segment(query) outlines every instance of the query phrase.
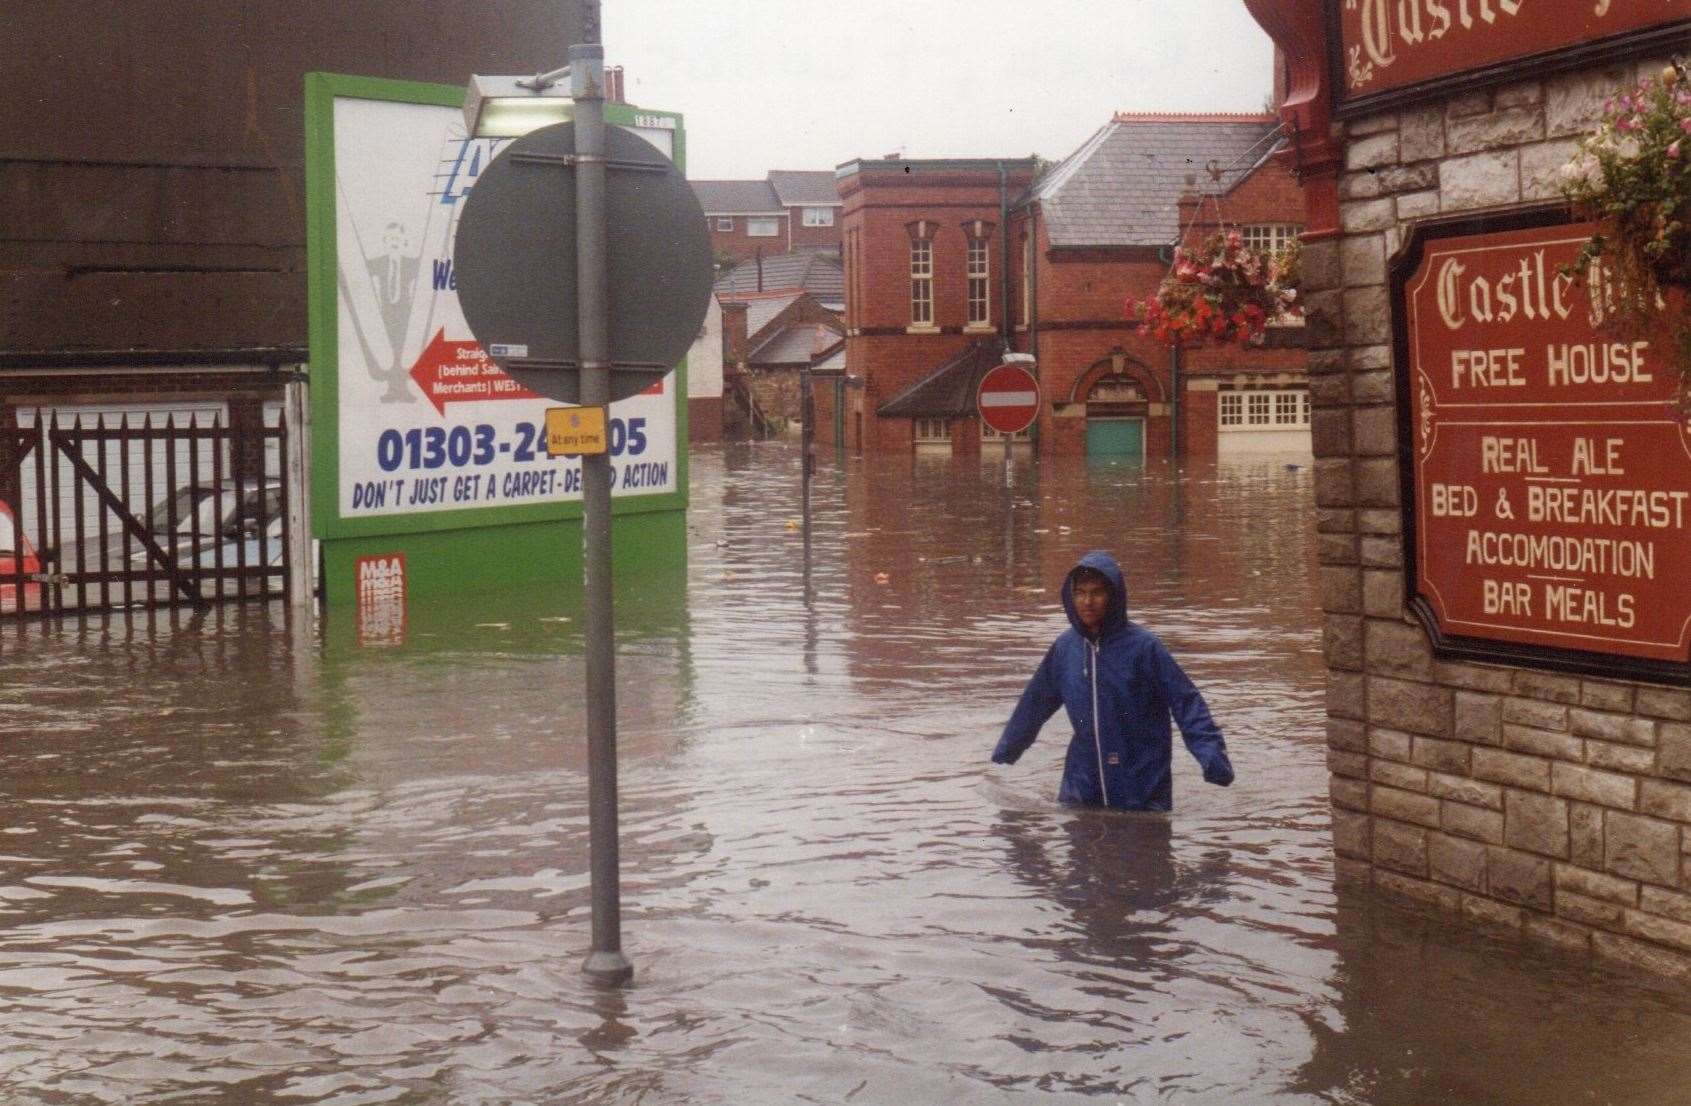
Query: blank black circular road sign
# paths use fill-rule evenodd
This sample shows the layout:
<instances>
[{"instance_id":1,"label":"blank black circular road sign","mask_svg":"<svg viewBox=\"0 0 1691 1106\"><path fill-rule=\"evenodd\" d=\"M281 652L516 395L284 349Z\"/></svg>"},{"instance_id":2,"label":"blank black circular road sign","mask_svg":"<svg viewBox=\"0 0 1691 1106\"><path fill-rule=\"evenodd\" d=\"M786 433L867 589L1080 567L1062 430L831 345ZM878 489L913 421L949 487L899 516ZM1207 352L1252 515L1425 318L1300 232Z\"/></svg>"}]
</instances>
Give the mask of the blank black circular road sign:
<instances>
[{"instance_id":1,"label":"blank black circular road sign","mask_svg":"<svg viewBox=\"0 0 1691 1106\"><path fill-rule=\"evenodd\" d=\"M456 233L453 262L460 304L475 339L499 366L526 388L562 403L580 402L575 210L574 125L564 122L536 130L512 143L483 170L464 204ZM704 212L675 164L635 133L607 125L609 160L606 186L609 338L612 401L638 394L675 367L697 336L712 288L712 254Z\"/></svg>"}]
</instances>

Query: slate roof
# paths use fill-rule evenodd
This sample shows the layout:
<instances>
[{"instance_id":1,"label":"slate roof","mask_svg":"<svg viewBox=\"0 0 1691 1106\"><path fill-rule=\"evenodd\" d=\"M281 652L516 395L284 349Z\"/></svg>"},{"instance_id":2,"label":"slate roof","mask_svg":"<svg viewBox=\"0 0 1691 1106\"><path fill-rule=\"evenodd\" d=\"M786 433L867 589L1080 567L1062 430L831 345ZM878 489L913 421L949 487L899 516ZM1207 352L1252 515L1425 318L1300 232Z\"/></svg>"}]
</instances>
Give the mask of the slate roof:
<instances>
[{"instance_id":1,"label":"slate roof","mask_svg":"<svg viewBox=\"0 0 1691 1106\"><path fill-rule=\"evenodd\" d=\"M1225 213L1225 194L1284 144L1276 134L1280 121L1273 115L1177 115L1120 113L1031 188L1028 199L1039 203L1053 247L1168 245L1180 237L1178 199L1188 190L1221 196Z\"/></svg>"},{"instance_id":2,"label":"slate roof","mask_svg":"<svg viewBox=\"0 0 1691 1106\"><path fill-rule=\"evenodd\" d=\"M739 295L724 295L721 299L747 303L747 337L754 337L778 315L802 295L797 289L783 292Z\"/></svg>"},{"instance_id":3,"label":"slate roof","mask_svg":"<svg viewBox=\"0 0 1691 1106\"><path fill-rule=\"evenodd\" d=\"M804 322L783 327L772 337L748 355L747 364L761 367L779 365L807 364L844 341L842 335L826 325L815 322Z\"/></svg>"},{"instance_id":4,"label":"slate roof","mask_svg":"<svg viewBox=\"0 0 1691 1106\"><path fill-rule=\"evenodd\" d=\"M826 305L843 307L845 297L843 263L837 255L830 252L800 251L792 253L770 255L762 258L762 291L773 291L789 289L807 291ZM759 291L758 261L753 259L742 262L719 276L713 285L717 292L737 295Z\"/></svg>"},{"instance_id":5,"label":"slate roof","mask_svg":"<svg viewBox=\"0 0 1691 1106\"><path fill-rule=\"evenodd\" d=\"M842 340L832 351L812 366L812 373L842 374L845 370L846 362L845 344Z\"/></svg>"},{"instance_id":6,"label":"slate roof","mask_svg":"<svg viewBox=\"0 0 1691 1106\"><path fill-rule=\"evenodd\" d=\"M768 180L780 202L786 206L809 205L838 205L842 203L835 186L835 177L832 171L807 171L769 170Z\"/></svg>"},{"instance_id":7,"label":"slate roof","mask_svg":"<svg viewBox=\"0 0 1691 1106\"><path fill-rule=\"evenodd\" d=\"M928 375L880 405L875 413L882 417L925 418L953 418L977 415L975 404L981 378L989 371L1004 361L1002 346L997 339L976 341L950 358Z\"/></svg>"},{"instance_id":8,"label":"slate roof","mask_svg":"<svg viewBox=\"0 0 1691 1106\"><path fill-rule=\"evenodd\" d=\"M765 214L780 214L785 211L768 181L744 180L697 180L689 182L706 215Z\"/></svg>"}]
</instances>

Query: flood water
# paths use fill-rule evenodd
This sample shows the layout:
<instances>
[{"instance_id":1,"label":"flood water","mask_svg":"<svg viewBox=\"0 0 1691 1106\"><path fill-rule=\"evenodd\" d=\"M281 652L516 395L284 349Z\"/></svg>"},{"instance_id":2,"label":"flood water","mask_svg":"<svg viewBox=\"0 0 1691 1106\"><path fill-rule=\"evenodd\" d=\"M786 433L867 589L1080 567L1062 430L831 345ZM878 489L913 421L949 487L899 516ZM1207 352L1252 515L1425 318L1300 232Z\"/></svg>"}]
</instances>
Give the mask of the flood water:
<instances>
[{"instance_id":1,"label":"flood water","mask_svg":"<svg viewBox=\"0 0 1691 1106\"><path fill-rule=\"evenodd\" d=\"M618 600L624 938L637 978L624 992L595 991L578 972L589 934L578 598L490 593L412 607L403 645L361 649L344 616L304 627L277 608L225 609L202 618L96 619L0 635L0 1103L1022 1103L1026 1102L1675 1103L1691 1102L1691 998L1640 978L1576 964L1332 883L1310 473L1275 462L1170 470L1048 461L1005 493L997 466L904 457L820 465L807 573L794 450L774 444L696 453L687 568L620 581ZM1227 735L1239 782L1210 788L1177 743L1172 817L1064 810L1053 802L1065 739L1061 713L1013 769L987 762L1004 717L1063 619L1056 588L1076 556L1113 548L1128 572L1131 614L1161 634L1207 696Z\"/></svg>"}]
</instances>

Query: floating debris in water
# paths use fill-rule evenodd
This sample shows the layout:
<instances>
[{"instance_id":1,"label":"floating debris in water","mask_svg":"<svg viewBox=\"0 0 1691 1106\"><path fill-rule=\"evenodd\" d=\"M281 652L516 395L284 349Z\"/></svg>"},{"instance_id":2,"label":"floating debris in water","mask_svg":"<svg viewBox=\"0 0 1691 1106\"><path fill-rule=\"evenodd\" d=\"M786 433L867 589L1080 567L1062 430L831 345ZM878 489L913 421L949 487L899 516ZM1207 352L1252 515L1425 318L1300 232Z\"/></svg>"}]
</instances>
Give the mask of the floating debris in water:
<instances>
[{"instance_id":1,"label":"floating debris in water","mask_svg":"<svg viewBox=\"0 0 1691 1106\"><path fill-rule=\"evenodd\" d=\"M890 581L889 573L881 572L874 575L874 582L880 585L887 585Z\"/></svg>"},{"instance_id":2,"label":"floating debris in water","mask_svg":"<svg viewBox=\"0 0 1691 1106\"><path fill-rule=\"evenodd\" d=\"M487 623L479 623L475 624L475 628L504 629L509 629L511 625L507 622L491 622Z\"/></svg>"}]
</instances>

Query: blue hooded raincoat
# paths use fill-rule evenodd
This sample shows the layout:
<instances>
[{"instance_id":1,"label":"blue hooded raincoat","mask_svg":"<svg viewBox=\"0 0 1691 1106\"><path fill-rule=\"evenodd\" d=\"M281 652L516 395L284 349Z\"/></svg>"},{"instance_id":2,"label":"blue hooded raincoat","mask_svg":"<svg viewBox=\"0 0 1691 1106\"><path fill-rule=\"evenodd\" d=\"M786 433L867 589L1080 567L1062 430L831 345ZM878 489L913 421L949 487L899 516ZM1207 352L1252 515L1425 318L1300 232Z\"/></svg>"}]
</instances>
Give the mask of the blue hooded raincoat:
<instances>
[{"instance_id":1,"label":"blue hooded raincoat","mask_svg":"<svg viewBox=\"0 0 1691 1106\"><path fill-rule=\"evenodd\" d=\"M1234 777L1223 738L1198 690L1156 636L1125 618L1125 588L1119 565L1108 553L1097 551L1086 554L1076 566L1097 570L1109 581L1113 594L1096 642L1085 635L1072 600L1073 570L1062 586L1062 601L1072 627L1057 637L1022 695L991 757L995 763L1013 764L1034 741L1040 729L1060 705L1066 708L1073 731L1058 796L1059 802L1138 810L1170 811L1172 804L1171 771L1171 712L1206 781L1226 787Z\"/></svg>"}]
</instances>

